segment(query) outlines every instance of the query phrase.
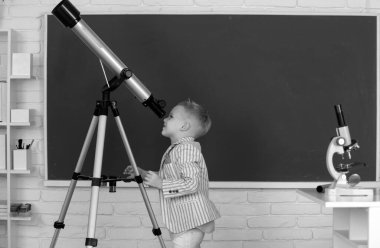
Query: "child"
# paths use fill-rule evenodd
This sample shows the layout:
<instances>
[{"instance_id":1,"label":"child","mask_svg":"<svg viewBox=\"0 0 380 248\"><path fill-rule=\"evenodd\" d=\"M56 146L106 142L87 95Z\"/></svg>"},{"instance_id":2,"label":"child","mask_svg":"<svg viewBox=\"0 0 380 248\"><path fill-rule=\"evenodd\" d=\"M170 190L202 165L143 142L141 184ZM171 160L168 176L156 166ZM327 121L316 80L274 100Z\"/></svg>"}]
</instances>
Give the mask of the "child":
<instances>
[{"instance_id":1,"label":"child","mask_svg":"<svg viewBox=\"0 0 380 248\"><path fill-rule=\"evenodd\" d=\"M160 197L162 214L163 220L169 231L174 244L174 248L199 248L205 233L214 231L214 220L220 217L219 213L213 203L209 200L208 193L208 174L205 162L201 152L200 144L194 140L206 134L210 128L211 124L211 120L206 111L198 104L190 100L179 103L172 109L168 117L164 119L164 123L162 131L162 135L170 139L171 144L163 156L158 174L151 171L146 171L139 168L139 172L144 179L144 183L160 190ZM133 175L133 168L129 165L123 173Z\"/></svg>"}]
</instances>

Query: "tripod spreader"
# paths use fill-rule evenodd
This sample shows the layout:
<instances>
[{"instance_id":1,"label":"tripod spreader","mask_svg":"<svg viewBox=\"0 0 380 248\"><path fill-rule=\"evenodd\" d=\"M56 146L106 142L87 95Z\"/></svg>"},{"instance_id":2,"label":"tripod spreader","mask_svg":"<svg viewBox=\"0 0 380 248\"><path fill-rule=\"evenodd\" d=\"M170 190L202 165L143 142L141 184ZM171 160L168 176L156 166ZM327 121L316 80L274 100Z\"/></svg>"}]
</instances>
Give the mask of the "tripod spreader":
<instances>
[{"instance_id":1,"label":"tripod spreader","mask_svg":"<svg viewBox=\"0 0 380 248\"><path fill-rule=\"evenodd\" d=\"M106 186L108 182L109 188L110 186L109 192L113 193L116 192L116 184L118 181L122 181L126 183L128 183L134 181L138 181L138 179L136 179L124 177L108 176L104 175L103 174L101 178L96 178L89 176L81 175L78 173L76 173L74 172L72 179L77 180L88 180L93 182L91 183L97 185L102 186Z\"/></svg>"}]
</instances>

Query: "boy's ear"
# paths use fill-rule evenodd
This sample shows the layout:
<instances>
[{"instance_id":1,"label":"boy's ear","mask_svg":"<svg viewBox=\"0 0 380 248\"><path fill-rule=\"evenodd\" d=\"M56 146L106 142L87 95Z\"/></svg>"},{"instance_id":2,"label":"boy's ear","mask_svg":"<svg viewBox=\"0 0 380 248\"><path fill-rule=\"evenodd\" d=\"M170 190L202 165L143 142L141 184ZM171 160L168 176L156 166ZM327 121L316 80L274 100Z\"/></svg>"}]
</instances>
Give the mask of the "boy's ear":
<instances>
[{"instance_id":1,"label":"boy's ear","mask_svg":"<svg viewBox=\"0 0 380 248\"><path fill-rule=\"evenodd\" d=\"M182 126L181 129L181 131L188 131L189 130L191 126L190 122L186 121L185 121Z\"/></svg>"}]
</instances>

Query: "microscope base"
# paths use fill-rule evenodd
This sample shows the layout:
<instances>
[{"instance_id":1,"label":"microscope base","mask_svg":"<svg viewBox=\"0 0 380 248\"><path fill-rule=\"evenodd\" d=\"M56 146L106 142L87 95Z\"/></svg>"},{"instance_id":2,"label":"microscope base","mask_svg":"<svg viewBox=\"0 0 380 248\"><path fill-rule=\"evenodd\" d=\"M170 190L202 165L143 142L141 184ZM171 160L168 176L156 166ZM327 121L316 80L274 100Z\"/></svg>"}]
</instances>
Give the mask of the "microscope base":
<instances>
[{"instance_id":1,"label":"microscope base","mask_svg":"<svg viewBox=\"0 0 380 248\"><path fill-rule=\"evenodd\" d=\"M358 199L356 200L361 200L366 199L364 200L369 200L373 199L373 195L374 195L373 189L369 188L363 188L355 186L356 187L337 187L332 189L328 188L325 190L325 194L330 197L335 197L348 200L353 200Z\"/></svg>"}]
</instances>

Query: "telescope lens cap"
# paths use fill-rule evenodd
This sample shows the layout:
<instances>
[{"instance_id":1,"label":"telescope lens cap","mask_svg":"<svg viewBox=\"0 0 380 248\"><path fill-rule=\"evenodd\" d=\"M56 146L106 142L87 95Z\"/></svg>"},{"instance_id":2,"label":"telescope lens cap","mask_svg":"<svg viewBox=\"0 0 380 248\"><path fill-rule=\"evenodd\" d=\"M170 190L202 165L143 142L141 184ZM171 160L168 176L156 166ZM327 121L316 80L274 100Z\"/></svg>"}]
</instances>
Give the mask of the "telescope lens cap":
<instances>
[{"instance_id":1,"label":"telescope lens cap","mask_svg":"<svg viewBox=\"0 0 380 248\"><path fill-rule=\"evenodd\" d=\"M63 0L52 10L52 14L54 14L61 22L61 23L67 27L71 28L73 27L81 20L80 13L71 2L67 0Z\"/></svg>"}]
</instances>

